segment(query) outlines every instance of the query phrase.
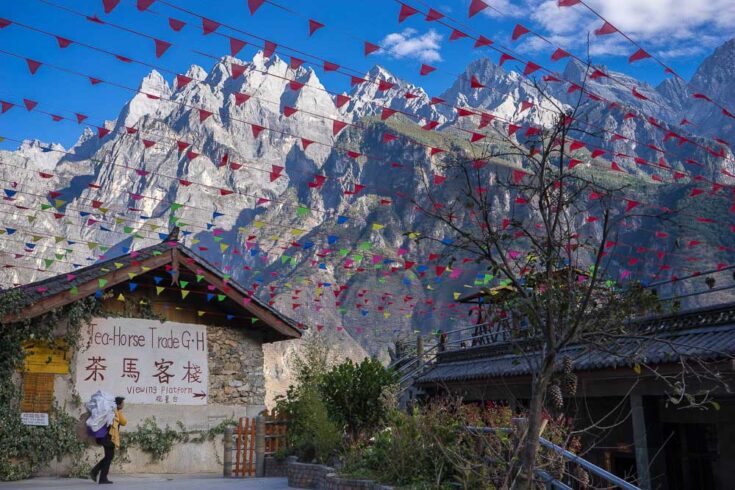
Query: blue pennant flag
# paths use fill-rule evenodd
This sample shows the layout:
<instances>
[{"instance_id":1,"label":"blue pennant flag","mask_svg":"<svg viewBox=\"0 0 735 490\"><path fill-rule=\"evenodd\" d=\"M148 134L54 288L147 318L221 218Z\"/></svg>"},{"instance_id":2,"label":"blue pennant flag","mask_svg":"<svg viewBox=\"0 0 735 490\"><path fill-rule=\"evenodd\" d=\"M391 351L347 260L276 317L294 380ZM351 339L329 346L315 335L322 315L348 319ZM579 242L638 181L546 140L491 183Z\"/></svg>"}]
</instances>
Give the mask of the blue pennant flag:
<instances>
[{"instance_id":1,"label":"blue pennant flag","mask_svg":"<svg viewBox=\"0 0 735 490\"><path fill-rule=\"evenodd\" d=\"M160 284L163 279L163 278L158 276L154 276L154 281L156 285Z\"/></svg>"},{"instance_id":2,"label":"blue pennant flag","mask_svg":"<svg viewBox=\"0 0 735 490\"><path fill-rule=\"evenodd\" d=\"M337 224L343 224L345 223L350 219L347 217L339 215L337 220Z\"/></svg>"},{"instance_id":3,"label":"blue pennant flag","mask_svg":"<svg viewBox=\"0 0 735 490\"><path fill-rule=\"evenodd\" d=\"M131 282L129 284L129 291L132 292L136 290L138 285L137 283Z\"/></svg>"},{"instance_id":4,"label":"blue pennant flag","mask_svg":"<svg viewBox=\"0 0 735 490\"><path fill-rule=\"evenodd\" d=\"M327 242L330 246L331 245L337 242L339 238L338 236L333 235L329 235L327 238Z\"/></svg>"},{"instance_id":5,"label":"blue pennant flag","mask_svg":"<svg viewBox=\"0 0 735 490\"><path fill-rule=\"evenodd\" d=\"M207 300L208 302L212 300L213 299L215 295L212 293L208 293L207 296Z\"/></svg>"}]
</instances>

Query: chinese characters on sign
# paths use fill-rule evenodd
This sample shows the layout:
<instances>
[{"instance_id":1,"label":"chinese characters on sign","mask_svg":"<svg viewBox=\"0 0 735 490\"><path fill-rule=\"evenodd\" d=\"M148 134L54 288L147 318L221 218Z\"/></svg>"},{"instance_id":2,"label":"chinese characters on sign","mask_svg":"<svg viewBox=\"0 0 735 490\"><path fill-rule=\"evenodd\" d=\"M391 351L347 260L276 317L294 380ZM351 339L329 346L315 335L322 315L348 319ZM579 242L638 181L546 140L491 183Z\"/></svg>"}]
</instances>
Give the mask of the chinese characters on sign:
<instances>
[{"instance_id":1,"label":"chinese characters on sign","mask_svg":"<svg viewBox=\"0 0 735 490\"><path fill-rule=\"evenodd\" d=\"M206 404L208 384L207 342L205 326L172 322L161 323L151 320L120 318L97 319L89 328L82 332L83 338L80 345L85 346L76 353L76 384L81 397L87 399L98 390L103 390L116 396L125 396L128 403L141 404L162 404L201 405Z\"/></svg>"}]
</instances>

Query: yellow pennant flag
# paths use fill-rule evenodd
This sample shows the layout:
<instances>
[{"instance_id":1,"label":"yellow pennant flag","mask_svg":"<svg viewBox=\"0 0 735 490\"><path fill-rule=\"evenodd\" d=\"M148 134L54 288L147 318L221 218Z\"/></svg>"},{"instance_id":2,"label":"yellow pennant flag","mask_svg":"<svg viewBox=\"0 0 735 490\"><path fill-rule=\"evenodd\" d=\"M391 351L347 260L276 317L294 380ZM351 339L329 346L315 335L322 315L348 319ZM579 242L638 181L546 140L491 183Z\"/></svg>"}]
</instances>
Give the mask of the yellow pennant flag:
<instances>
[{"instance_id":1,"label":"yellow pennant flag","mask_svg":"<svg viewBox=\"0 0 735 490\"><path fill-rule=\"evenodd\" d=\"M223 254L229 247L229 245L225 243L221 243L220 245L220 249Z\"/></svg>"},{"instance_id":2,"label":"yellow pennant flag","mask_svg":"<svg viewBox=\"0 0 735 490\"><path fill-rule=\"evenodd\" d=\"M157 295L159 295L166 289L163 287L158 286L156 287Z\"/></svg>"},{"instance_id":3,"label":"yellow pennant flag","mask_svg":"<svg viewBox=\"0 0 735 490\"><path fill-rule=\"evenodd\" d=\"M181 290L182 299L185 299L188 295L190 291L186 290Z\"/></svg>"},{"instance_id":4,"label":"yellow pennant flag","mask_svg":"<svg viewBox=\"0 0 735 490\"><path fill-rule=\"evenodd\" d=\"M385 228L385 226L381 224L377 223L373 223L372 226L372 230L374 231L378 231L384 228Z\"/></svg>"},{"instance_id":5,"label":"yellow pennant flag","mask_svg":"<svg viewBox=\"0 0 735 490\"><path fill-rule=\"evenodd\" d=\"M206 311L198 311L197 313L199 317L200 317L204 316L205 312Z\"/></svg>"},{"instance_id":6,"label":"yellow pennant flag","mask_svg":"<svg viewBox=\"0 0 735 490\"><path fill-rule=\"evenodd\" d=\"M117 298L118 301L123 301L124 303L125 299L122 293L120 293Z\"/></svg>"}]
</instances>

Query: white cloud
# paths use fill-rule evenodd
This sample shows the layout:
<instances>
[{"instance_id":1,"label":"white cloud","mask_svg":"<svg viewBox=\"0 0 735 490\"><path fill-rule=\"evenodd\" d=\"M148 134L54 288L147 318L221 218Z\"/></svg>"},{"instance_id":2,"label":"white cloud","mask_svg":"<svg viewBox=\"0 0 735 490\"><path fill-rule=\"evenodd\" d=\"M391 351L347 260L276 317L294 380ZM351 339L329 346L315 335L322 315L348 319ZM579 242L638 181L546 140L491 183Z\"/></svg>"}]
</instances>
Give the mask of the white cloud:
<instances>
[{"instance_id":1,"label":"white cloud","mask_svg":"<svg viewBox=\"0 0 735 490\"><path fill-rule=\"evenodd\" d=\"M415 58L423 62L436 62L442 60L440 53L440 43L443 37L432 29L423 34L419 34L415 29L407 28L400 32L388 34L382 41L383 51L393 57L398 59L410 57Z\"/></svg>"},{"instance_id":2,"label":"white cloud","mask_svg":"<svg viewBox=\"0 0 735 490\"><path fill-rule=\"evenodd\" d=\"M653 51L657 51L668 57L693 56L702 45L713 47L732 37L735 26L735 0L587 0L588 4L621 30ZM527 10L531 12L530 17L545 33L562 47L579 50L586 48L588 34L590 42L590 53L594 55L615 54L628 54L632 47L619 34L598 37L591 33L602 25L602 21L582 6L559 7L556 0L525 0Z\"/></svg>"}]
</instances>

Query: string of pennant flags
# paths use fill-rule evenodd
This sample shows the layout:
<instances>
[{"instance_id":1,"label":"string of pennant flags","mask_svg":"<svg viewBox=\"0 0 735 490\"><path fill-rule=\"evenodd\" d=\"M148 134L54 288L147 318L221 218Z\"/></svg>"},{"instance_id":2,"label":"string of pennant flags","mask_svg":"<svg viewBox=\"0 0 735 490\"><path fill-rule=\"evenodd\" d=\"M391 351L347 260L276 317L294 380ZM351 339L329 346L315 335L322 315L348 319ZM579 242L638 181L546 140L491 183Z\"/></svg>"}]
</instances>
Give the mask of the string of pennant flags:
<instances>
[{"instance_id":1,"label":"string of pennant flags","mask_svg":"<svg viewBox=\"0 0 735 490\"><path fill-rule=\"evenodd\" d=\"M667 183L684 187L686 184L681 179L689 178L692 183L706 183L712 185L712 189L708 191L697 187L691 189L691 193L690 197L707 194L709 196L713 196L725 188L733 188L735 186L727 184L721 184L713 180L710 180L703 176L692 174L671 168L664 162L651 162L638 157L619 153L614 155L615 158L624 158L633 160L636 165L647 165L671 172L673 180ZM507 133L503 136L512 137L517 134L521 134L522 126L513 124L511 121L505 121L495 116L486 115L478 111L477 112L462 108L455 108L459 117L480 116L480 129L489 125L491 129L499 133L499 129L488 123L494 120L508 124ZM23 104L28 112L34 112L48 116L55 122L66 121L81 124L87 119L86 115L76 113L74 118L59 115L54 112L45 111L42 109L37 108L38 101L27 99L23 99ZM101 48L87 44L77 42L70 39L61 37L51 33L40 31L38 32L43 34L54 36L60 49L65 49L73 44L78 44L83 47L99 51L109 55L115 56L120 62L127 63L132 63L137 61ZM154 136L158 139L147 139L153 136L135 128L125 128L122 134L128 134L134 137L141 139L145 148L149 148L155 146L159 149L164 144L169 144L168 141L173 139L158 135ZM389 258L376 254L371 254L367 252L361 255L371 258L373 265L382 264L383 260L379 260L375 263L375 258L396 261L404 260L404 263L390 268L397 269L393 272L398 272L409 271L417 262L405 260L405 254L409 251L404 251L402 255L400 249L394 258ZM269 169L265 169L257 167L254 161L252 166L245 164L240 164L233 161L229 161L229 157L225 154L226 159L224 165L220 162L219 166L228 166L230 168L234 170L239 170L235 166L240 165L240 168L245 168L270 173L272 182L282 176L283 168L275 165ZM200 185L209 187L216 192L218 191L222 197L232 194L247 195L235 189L231 191L223 187L217 187L202 183L192 181L187 178L183 179L164 175L153 172L142 171L147 173L178 180L180 185L187 187L191 185ZM313 141L295 135L291 135L275 129L258 126L260 130L256 126L246 121L241 121L246 124L250 124L253 129L253 135L255 139L263 131L272 131L301 140L304 152L312 143L322 144L334 148L338 148L337 146ZM199 152L188 143L176 140L176 144L177 154L180 158L185 157L190 160L194 160L200 156L207 156ZM156 38L138 31L128 30L132 34L146 36L153 40L156 52L156 58L161 58L173 44ZM193 112L197 111L201 123L212 119L216 115L220 115L218 111L211 110L207 108L189 107ZM32 76L43 66L48 66L55 67L44 62L21 57L21 55L11 54L13 56L23 58L25 61ZM361 124L355 124L338 121L345 124L341 126L336 119L330 118L333 122L332 125L333 137L336 137L344 128L349 126L360 130L364 130ZM202 17L202 27L205 35L215 33L220 26L224 25L212 20ZM451 279L459 279L461 274L465 271L454 269L441 265L437 265L435 271L437 278L442 277L445 271L451 272ZM386 121L393 115L398 114L414 119L418 116L406 112L393 110L384 106L382 109L381 120ZM307 115L320 118L328 118L328 116L318 114L307 111L301 111L295 108L287 106L283 108L283 116L287 118L292 116L298 112L303 112ZM108 209L104 202L92 200L92 211L81 211L81 208L75 208L79 213L100 213L104 216L107 212L102 210ZM215 239L221 231L212 230L213 223L200 224L186 223L187 227L193 228L198 227L204 232L209 232ZM94 217L89 218L90 215L86 215L80 214L80 220L87 217L87 226L92 226L99 227L105 231L111 231L116 232L112 229L104 229L105 222ZM101 79L78 73L73 73L78 75L87 77L94 86L100 83L105 83L139 93L144 93L115 83L101 80ZM610 253L611 256L619 257L620 261L625 261L631 267L635 266L640 262L640 257L631 256L615 253ZM174 74L179 88L193 82L200 82L192 77L187 77L174 72L168 71L168 73ZM310 188L319 189L330 176L313 174L314 180L308 184ZM703 216L689 215L701 223L716 225L727 225L727 222L716 220ZM251 98L265 102L276 103L272 101L266 101L253 94L241 94L239 98L245 100L238 100L239 95L235 95L235 102L238 106ZM448 151L440 148L431 147L409 138L400 137L409 141L413 144L417 144L426 147L432 156L446 151ZM372 190L353 181L352 191L346 190L345 195L356 195L365 189L367 194ZM460 131L471 133L471 143L475 143L489 136L485 134L469 130L463 128L459 128ZM643 201L629 199L625 208L626 212L632 211L640 206L649 205ZM113 136L112 131L102 124L96 127L99 139ZM296 203L298 207L297 217L304 218L304 213L315 212L325 212L324 210L314 209L306 207ZM154 3L154 0L138 0L137 5L139 10L153 12L149 7ZM668 139L673 139L678 140L681 144L688 142L694 145L699 144L689 139L672 132L672 136L667 136L664 141ZM107 14L110 12L118 5L119 0L106 0L102 3ZM0 19L0 28L4 28L10 25L15 24L33 30L38 30L31 26L22 24L4 19ZM322 23L310 20L309 24L310 34L312 35L324 27ZM300 90L309 85L301 83L296 80L288 80L289 87L295 91ZM2 106L0 110L4 113L16 106L21 106L18 102L2 101ZM712 155L719 158L731 158L726 155L722 146L719 152L715 152L709 148L699 145L705 149ZM16 193L23 193L15 189L5 188L5 200L13 200ZM369 155L363 155L351 150L346 150L347 156L354 159L358 159L362 157L371 158ZM570 170L580 164L585 163L582 156L579 158L570 159L569 166ZM383 134L383 143L390 143L399 137L387 132ZM377 81L378 87L383 87L381 91L389 90L393 88L391 82L385 81ZM433 176L432 181L434 185L439 186L444 182L445 177L438 174ZM573 142L569 145L577 147L570 150L586 151L587 149L583 142ZM271 41L265 41L272 43L264 46L271 56L279 46ZM156 199L151 197L138 194L131 193L131 197L135 202L145 199ZM171 214L181 208L191 208L192 210L203 209L192 206L178 205L178 209L172 209L176 203L170 203ZM362 261L362 256L359 260L349 259L345 260L345 268L350 268L354 265ZM524 171L519 169L514 171L514 179L522 179L528 174ZM605 169L619 172L623 170L612 160L609 167L605 167ZM232 39L230 36L231 50L237 49L238 53L245 46L238 43L232 44ZM592 150L593 159L598 158L604 154L605 150ZM324 69L327 71L337 71L340 67L328 66L326 60L324 60ZM101 24L108 24L107 21L103 21L94 15L89 21ZM694 247L705 243L697 240L690 240L688 247ZM538 133L532 132L538 128L529 127L526 131L526 136L533 136ZM173 31L179 31L184 27L181 24L171 23ZM306 243L300 243L291 241L291 246L298 245L305 251L307 251ZM695 269L683 268L680 270L691 274L695 277L697 273ZM219 217L225 216L227 213L219 213L215 210L213 216L212 221ZM609 246L620 245L634 247L634 245L620 241ZM148 97L153 99L164 100L165 98L151 94L144 94ZM635 272L629 271L623 271L624 275L627 272L627 275L622 278L635 277ZM476 88L480 88L481 82L475 78L471 83ZM653 249L640 250L641 246L636 248L640 249L636 253L654 253ZM723 263L717 263L718 270L724 270L729 266ZM665 181L655 173L651 180L661 182ZM123 221L117 222L118 219L122 220L124 218L116 217L113 226L125 224ZM232 74L233 78L236 78L244 73L244 71L237 76L236 73L240 68L234 68ZM656 254L662 253L666 255L678 255L674 252L655 251ZM50 204L41 204L41 207L45 205L50 207L45 209L41 209L42 212L52 212ZM53 174L46 173L40 177L48 180L53 177ZM427 122L428 129L435 129L437 125L432 124L434 121ZM142 239L155 239L150 235L146 236L140 235L135 238ZM433 71L422 67L423 75L427 75ZM652 150L666 154L665 150L653 147ZM724 250L730 250L732 249L720 244L720 251ZM235 252L226 248L222 250L222 254ZM170 6L174 5L169 2L158 0L158 2ZM275 289L271 289L271 302L275 296ZM725 169L722 169L724 174L729 177L735 177L735 175L728 174ZM264 226L269 225L276 226L276 223L262 222ZM372 80L360 79L364 81L359 83L374 83ZM702 166L698 162L692 161L689 165ZM292 303L292 309L296 309L301 304ZM432 14L431 10L426 14L436 17L438 11ZM292 262L293 257L286 256L286 262ZM395 167L392 166L395 162L391 162L391 168L394 168L400 171L401 166ZM62 67L61 70L71 73L74 71ZM446 307L451 310L457 305L451 304ZM656 234L656 238L669 238L662 235ZM516 200L514 204L520 205L524 204L523 202ZM38 199L47 199L47 196L39 195ZM67 263L63 256L58 262ZM50 191L49 197L54 198L52 193L59 191ZM590 202L600 198L598 197L594 198L591 195ZM527 33L520 33L517 37L518 39ZM522 111L530 109L532 107L522 107ZM161 294L165 289L157 290L157 294ZM717 142L725 145L728 143L721 140ZM644 120L642 117L632 113L631 117L640 117ZM371 54L368 52L368 46L366 43L366 55ZM182 296L189 293L182 289ZM440 17L429 20L432 21L439 21ZM153 67L155 66L140 61L147 66ZM405 198L405 196L396 195L398 199ZM666 234L662 231L655 231L651 230L652 232ZM436 305L432 305L431 311L435 311ZM692 259L701 260L701 257L691 257ZM257 8L253 9L251 0L251 8L253 14ZM649 274L649 276L656 278L659 274L653 275ZM602 151L603 153L595 155L596 151ZM130 212L133 210L129 208L123 212ZM642 227L636 227L636 231L642 230ZM593 164L593 167L597 168L602 166ZM494 162L484 162L483 165L486 165ZM424 274L428 271L425 269L420 273ZM380 47L376 47L372 52L377 51ZM148 176L138 174L140 178ZM104 285L100 285L100 290L104 289ZM208 313L203 310L201 316ZM56 195L55 198L60 198L62 195ZM62 206L54 206L57 208L64 207L62 202ZM373 232L381 230L373 228ZM43 3L51 4L51 2L44 1ZM735 226L730 225L734 232ZM386 204L391 204L392 200L385 203ZM32 250L37 247L27 247ZM127 29L123 26L118 27L122 29ZM167 201L160 200L161 204ZM293 204L286 203L287 207ZM178 29L175 28L176 25L180 25ZM123 167L125 165L114 163ZM265 204L265 202L260 202L257 204ZM265 1L258 2L262 5ZM297 68L302 65L297 63ZM663 261L663 256L658 258ZM391 84L390 88L385 84ZM132 170L140 170L127 167ZM9 230L5 228L5 234ZM123 296L120 300L126 300ZM646 122L653 124L650 120ZM185 145L182 149L181 143ZM265 199L271 201L263 197L258 199ZM278 5L273 2L266 2ZM650 205L655 208L656 206L652 204ZM431 254L428 259L431 261ZM198 15L190 12L186 11L194 15ZM589 221L589 223L594 223L594 221ZM459 274L454 272L459 270ZM457 299L456 292L454 298ZM3 52L4 55L9 52ZM170 102L176 102L171 99ZM537 108L539 111L543 108ZM69 209L75 209L70 206ZM354 79L355 75L351 75ZM444 103L443 101L436 103ZM378 222L377 225L382 226ZM27 241L24 245L28 245ZM215 298L213 296L209 300ZM476 0L473 0L474 5ZM660 127L663 131L663 126ZM272 202L277 202L277 199ZM594 219L594 216L589 217ZM178 217L175 222L178 222ZM348 261L351 261L348 266ZM491 116L493 118L488 120ZM283 263L283 256L281 260ZM408 266L409 263L413 265ZM214 161L213 164L217 165ZM522 199L521 197L516 199ZM340 224L338 220L337 224ZM63 199L58 200L63 201Z\"/></svg>"}]
</instances>

